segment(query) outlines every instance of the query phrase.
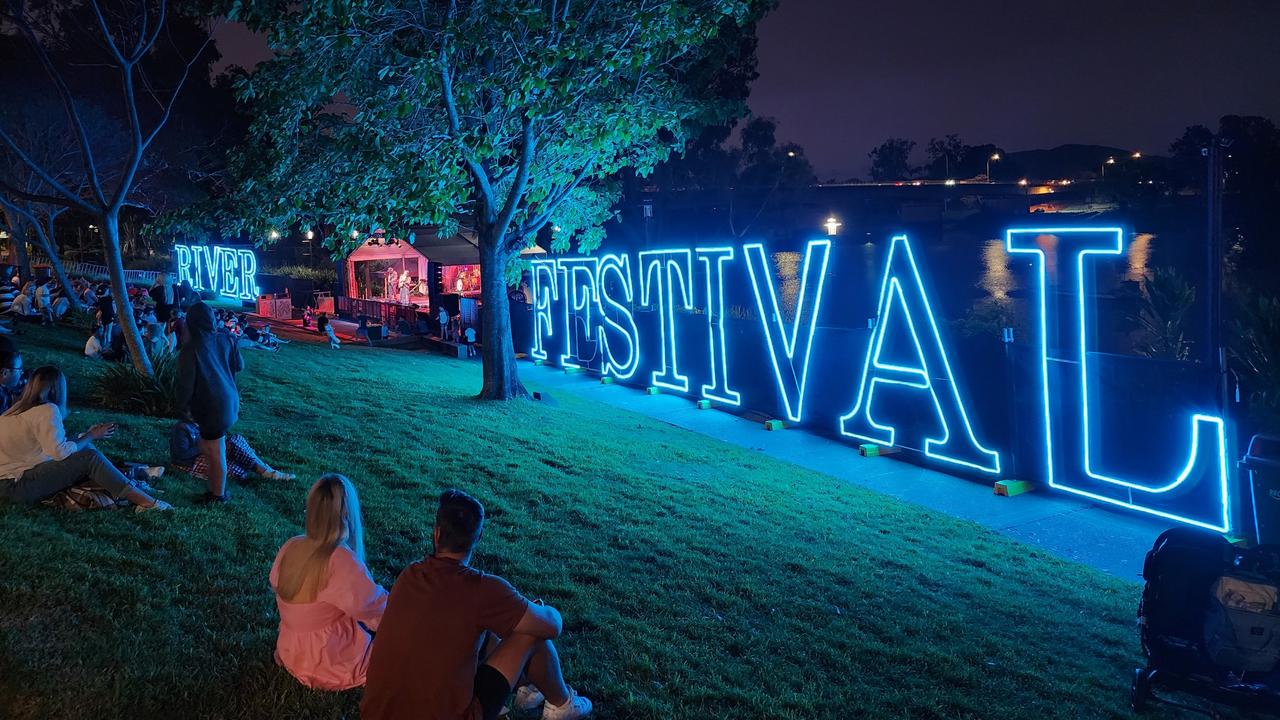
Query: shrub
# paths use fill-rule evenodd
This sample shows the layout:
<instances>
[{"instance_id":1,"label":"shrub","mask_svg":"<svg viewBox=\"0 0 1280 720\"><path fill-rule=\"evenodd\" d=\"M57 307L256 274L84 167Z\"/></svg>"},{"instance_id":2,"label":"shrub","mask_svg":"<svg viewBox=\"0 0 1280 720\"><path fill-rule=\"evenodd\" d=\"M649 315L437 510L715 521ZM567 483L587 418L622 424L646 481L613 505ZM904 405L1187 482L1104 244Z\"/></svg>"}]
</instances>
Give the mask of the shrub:
<instances>
[{"instance_id":1,"label":"shrub","mask_svg":"<svg viewBox=\"0 0 1280 720\"><path fill-rule=\"evenodd\" d=\"M287 277L298 280L309 280L321 284L333 285L337 280L336 266L315 267L302 265L284 265L265 270L266 273Z\"/></svg>"},{"instance_id":2,"label":"shrub","mask_svg":"<svg viewBox=\"0 0 1280 720\"><path fill-rule=\"evenodd\" d=\"M1251 422L1255 430L1273 432L1280 430L1280 298L1262 296L1243 299L1237 311L1237 317L1231 325L1230 350L1232 360L1248 398Z\"/></svg>"},{"instance_id":3,"label":"shrub","mask_svg":"<svg viewBox=\"0 0 1280 720\"><path fill-rule=\"evenodd\" d=\"M90 397L96 403L107 409L161 417L176 417L175 403L177 366L176 355L170 352L164 352L152 358L154 377L147 377L139 373L130 362L111 362L93 382L90 389Z\"/></svg>"}]
</instances>

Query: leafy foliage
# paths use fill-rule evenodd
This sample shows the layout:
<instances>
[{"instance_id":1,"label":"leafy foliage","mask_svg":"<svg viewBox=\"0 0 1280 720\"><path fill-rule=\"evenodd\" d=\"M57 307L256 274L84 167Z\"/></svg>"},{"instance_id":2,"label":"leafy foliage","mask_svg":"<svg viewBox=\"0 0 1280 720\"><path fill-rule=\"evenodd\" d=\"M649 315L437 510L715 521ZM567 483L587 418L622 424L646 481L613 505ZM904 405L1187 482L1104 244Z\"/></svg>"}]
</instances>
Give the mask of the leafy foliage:
<instances>
[{"instance_id":1,"label":"leafy foliage","mask_svg":"<svg viewBox=\"0 0 1280 720\"><path fill-rule=\"evenodd\" d=\"M331 265L319 267L304 265L285 265L264 269L263 273L283 276L299 280L309 280L317 283L334 284L337 280L336 267Z\"/></svg>"},{"instance_id":2,"label":"leafy foliage","mask_svg":"<svg viewBox=\"0 0 1280 720\"><path fill-rule=\"evenodd\" d=\"M714 38L722 24L744 18L751 3L723 0L654 3L647 0L616 0L608 3L512 2L409 2L402 0L314 3L293 10L265 0L233 4L231 15L269 33L277 58L240 80L239 91L258 108L253 144L237 160L244 182L242 198L254 225L284 226L297 219L314 222L322 212L343 229L451 223L462 215L478 232L491 227L507 256L529 244L544 224L560 225L552 244L589 251L604 238L598 227L609 218L616 191L607 180L624 167L645 174L684 142L687 122L707 117L707 106L681 75L698 62L701 46ZM344 243L348 232L333 235Z\"/></svg>"},{"instance_id":3,"label":"leafy foliage","mask_svg":"<svg viewBox=\"0 0 1280 720\"><path fill-rule=\"evenodd\" d=\"M1251 418L1259 425L1258 430L1275 431L1280 430L1280 297L1262 296L1243 301L1236 312L1237 318L1231 325L1232 334L1229 349L1234 366L1240 374L1243 387L1247 393Z\"/></svg>"},{"instance_id":4,"label":"leafy foliage","mask_svg":"<svg viewBox=\"0 0 1280 720\"><path fill-rule=\"evenodd\" d=\"M176 394L177 363L175 354L166 352L151 357L153 374L148 376L131 363L109 362L100 375L93 379L89 394L93 402L106 409L160 417L173 417L176 413L175 399Z\"/></svg>"},{"instance_id":5,"label":"leafy foliage","mask_svg":"<svg viewBox=\"0 0 1280 720\"><path fill-rule=\"evenodd\" d=\"M1173 268L1158 267L1142 282L1138 309L1130 319L1136 323L1139 330L1139 338L1135 345L1135 352L1146 357L1180 361L1192 360L1193 342L1187 338L1188 316L1194 307L1196 295L1195 288Z\"/></svg>"},{"instance_id":6,"label":"leafy foliage","mask_svg":"<svg viewBox=\"0 0 1280 720\"><path fill-rule=\"evenodd\" d=\"M916 141L900 138L889 138L867 154L871 161L871 176L873 180L880 181L906 179L911 177L914 171L909 161L911 153L916 145Z\"/></svg>"}]
</instances>

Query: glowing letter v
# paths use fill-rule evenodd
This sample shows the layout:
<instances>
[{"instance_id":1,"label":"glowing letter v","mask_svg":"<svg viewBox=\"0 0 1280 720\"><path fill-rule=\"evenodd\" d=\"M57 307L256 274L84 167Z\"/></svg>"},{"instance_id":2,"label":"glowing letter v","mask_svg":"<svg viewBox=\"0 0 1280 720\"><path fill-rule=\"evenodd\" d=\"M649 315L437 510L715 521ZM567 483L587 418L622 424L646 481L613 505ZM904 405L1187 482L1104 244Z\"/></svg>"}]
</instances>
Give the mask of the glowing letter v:
<instances>
[{"instance_id":1,"label":"glowing letter v","mask_svg":"<svg viewBox=\"0 0 1280 720\"><path fill-rule=\"evenodd\" d=\"M743 247L759 316L767 342L769 355L788 420L795 422L801 421L810 353L822 296L831 245L829 240L814 240L806 246L796 310L789 332L784 326L776 292L773 275L761 244L748 244ZM769 300L767 305L761 287L763 283ZM817 271L817 278L810 278L811 271ZM815 251L819 256L818 262L813 262ZM804 327L804 335L800 336L800 327Z\"/></svg>"}]
</instances>

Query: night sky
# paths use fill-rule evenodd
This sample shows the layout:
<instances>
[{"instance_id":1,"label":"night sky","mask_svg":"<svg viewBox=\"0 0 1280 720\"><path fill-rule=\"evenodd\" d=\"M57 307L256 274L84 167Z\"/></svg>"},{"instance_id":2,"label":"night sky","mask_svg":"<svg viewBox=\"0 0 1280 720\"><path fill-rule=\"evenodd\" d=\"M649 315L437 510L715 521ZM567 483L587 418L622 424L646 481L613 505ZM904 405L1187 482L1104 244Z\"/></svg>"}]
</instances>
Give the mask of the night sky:
<instances>
[{"instance_id":1,"label":"night sky","mask_svg":"<svg viewBox=\"0 0 1280 720\"><path fill-rule=\"evenodd\" d=\"M779 120L778 139L802 144L822 180L867 175L867 151L891 135L917 140L919 159L929 138L956 132L970 144L993 143L1012 151L1074 143L1103 144L1160 155L1188 124L1214 125L1222 114L1258 114L1280 120L1280 0L1069 0L1065 2L978 0L784 0L759 26L759 73L750 102L753 112ZM265 43L237 25L224 25L216 36L225 61L249 67L266 56Z\"/></svg>"},{"instance_id":2,"label":"night sky","mask_svg":"<svg viewBox=\"0 0 1280 720\"><path fill-rule=\"evenodd\" d=\"M755 113L779 120L778 138L803 145L821 180L868 174L867 151L891 135L916 140L920 157L929 138L957 132L969 144L993 143L1012 151L1074 143L1101 144L1162 154L1187 125L1199 123L1214 127L1222 114L1259 114L1280 122L1280 2L1273 0L1071 0L1060 2L981 0L781 0L778 8L759 27L759 75L749 103Z\"/></svg>"}]
</instances>

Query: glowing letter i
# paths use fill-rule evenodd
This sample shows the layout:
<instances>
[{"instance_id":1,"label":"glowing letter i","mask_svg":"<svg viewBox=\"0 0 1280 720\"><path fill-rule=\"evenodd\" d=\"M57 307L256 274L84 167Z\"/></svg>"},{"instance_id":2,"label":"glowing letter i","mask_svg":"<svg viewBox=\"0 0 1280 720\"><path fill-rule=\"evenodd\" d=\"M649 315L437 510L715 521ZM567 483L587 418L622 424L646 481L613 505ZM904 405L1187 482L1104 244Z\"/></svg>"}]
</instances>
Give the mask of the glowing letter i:
<instances>
[{"instance_id":1,"label":"glowing letter i","mask_svg":"<svg viewBox=\"0 0 1280 720\"><path fill-rule=\"evenodd\" d=\"M701 386L701 393L704 398L734 406L741 405L741 394L729 387L727 373L726 345L724 331L724 266L734 258L734 249L730 247L696 248L698 259L703 263L706 280L706 313L709 349L710 382Z\"/></svg>"}]
</instances>

